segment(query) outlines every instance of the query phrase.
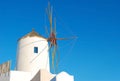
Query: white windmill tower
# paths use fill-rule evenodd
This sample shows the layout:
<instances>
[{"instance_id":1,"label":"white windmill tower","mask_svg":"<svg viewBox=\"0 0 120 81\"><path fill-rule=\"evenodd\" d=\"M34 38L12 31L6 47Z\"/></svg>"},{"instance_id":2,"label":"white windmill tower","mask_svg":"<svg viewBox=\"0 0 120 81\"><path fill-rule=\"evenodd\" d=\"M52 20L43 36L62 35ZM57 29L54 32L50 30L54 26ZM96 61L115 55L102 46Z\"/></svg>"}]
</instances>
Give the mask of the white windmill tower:
<instances>
[{"instance_id":1,"label":"white windmill tower","mask_svg":"<svg viewBox=\"0 0 120 81\"><path fill-rule=\"evenodd\" d=\"M19 39L18 44L17 57L17 61L16 70L18 71L31 72L33 76L41 69L45 69L49 72L50 72L49 61L48 45L47 39L46 39L38 34L38 33L33 30L31 31L33 32L31 32Z\"/></svg>"}]
</instances>

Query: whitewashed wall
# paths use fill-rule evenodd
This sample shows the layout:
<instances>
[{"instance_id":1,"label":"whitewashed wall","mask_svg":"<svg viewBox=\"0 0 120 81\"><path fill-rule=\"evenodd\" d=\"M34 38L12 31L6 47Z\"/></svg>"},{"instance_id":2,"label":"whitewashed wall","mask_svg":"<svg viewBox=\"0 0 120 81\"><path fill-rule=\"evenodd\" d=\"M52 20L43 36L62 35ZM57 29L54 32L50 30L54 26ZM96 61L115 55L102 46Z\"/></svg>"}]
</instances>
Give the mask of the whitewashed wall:
<instances>
[{"instance_id":1,"label":"whitewashed wall","mask_svg":"<svg viewBox=\"0 0 120 81\"><path fill-rule=\"evenodd\" d=\"M31 77L31 73L29 72L15 71L10 71L8 75L8 73L4 74L3 73L0 77L0 81L30 81Z\"/></svg>"},{"instance_id":2,"label":"whitewashed wall","mask_svg":"<svg viewBox=\"0 0 120 81\"><path fill-rule=\"evenodd\" d=\"M74 81L74 77L73 76L68 74L69 73L64 72L59 73L53 80L50 81Z\"/></svg>"},{"instance_id":3,"label":"whitewashed wall","mask_svg":"<svg viewBox=\"0 0 120 81\"><path fill-rule=\"evenodd\" d=\"M8 81L30 81L31 77L31 73L29 72L16 71L11 71L10 74L10 80Z\"/></svg>"}]
</instances>

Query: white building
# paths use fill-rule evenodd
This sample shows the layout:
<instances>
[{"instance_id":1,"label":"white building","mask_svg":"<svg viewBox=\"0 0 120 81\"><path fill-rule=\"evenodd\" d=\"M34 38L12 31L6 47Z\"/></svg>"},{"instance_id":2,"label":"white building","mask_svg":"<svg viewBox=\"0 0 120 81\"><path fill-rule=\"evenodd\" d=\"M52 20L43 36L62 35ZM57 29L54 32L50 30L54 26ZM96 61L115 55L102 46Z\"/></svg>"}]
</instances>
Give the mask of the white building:
<instances>
[{"instance_id":1,"label":"white building","mask_svg":"<svg viewBox=\"0 0 120 81\"><path fill-rule=\"evenodd\" d=\"M51 74L50 71L49 55L48 48L48 43L47 39L46 39L38 34L37 32L33 31L31 32L19 39L18 43L17 56L17 61L16 70L14 71L10 71L9 73L5 73L0 76L0 81L74 81L74 77L65 72L62 72L58 74Z\"/></svg>"}]
</instances>

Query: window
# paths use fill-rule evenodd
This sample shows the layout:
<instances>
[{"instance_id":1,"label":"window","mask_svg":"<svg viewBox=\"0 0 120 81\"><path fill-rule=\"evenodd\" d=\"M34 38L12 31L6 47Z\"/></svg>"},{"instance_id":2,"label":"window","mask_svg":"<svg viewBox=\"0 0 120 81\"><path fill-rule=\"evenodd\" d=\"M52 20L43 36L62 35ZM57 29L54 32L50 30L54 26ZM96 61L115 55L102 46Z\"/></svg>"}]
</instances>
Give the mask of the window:
<instances>
[{"instance_id":1,"label":"window","mask_svg":"<svg viewBox=\"0 0 120 81\"><path fill-rule=\"evenodd\" d=\"M34 47L34 53L38 53L38 47Z\"/></svg>"}]
</instances>

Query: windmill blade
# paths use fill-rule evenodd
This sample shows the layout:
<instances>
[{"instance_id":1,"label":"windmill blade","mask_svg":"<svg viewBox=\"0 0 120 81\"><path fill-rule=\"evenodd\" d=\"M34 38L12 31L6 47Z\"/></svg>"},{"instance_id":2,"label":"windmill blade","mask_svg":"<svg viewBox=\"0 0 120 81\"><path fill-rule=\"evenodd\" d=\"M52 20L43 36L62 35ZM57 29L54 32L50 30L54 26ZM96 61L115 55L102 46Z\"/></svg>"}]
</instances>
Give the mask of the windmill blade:
<instances>
[{"instance_id":1,"label":"windmill blade","mask_svg":"<svg viewBox=\"0 0 120 81\"><path fill-rule=\"evenodd\" d=\"M57 73L58 71L58 66L60 59L60 54L58 49L58 45L56 45L56 68L55 69Z\"/></svg>"},{"instance_id":2,"label":"windmill blade","mask_svg":"<svg viewBox=\"0 0 120 81\"><path fill-rule=\"evenodd\" d=\"M45 32L49 38L49 34L48 29L45 25Z\"/></svg>"},{"instance_id":3,"label":"windmill blade","mask_svg":"<svg viewBox=\"0 0 120 81\"><path fill-rule=\"evenodd\" d=\"M54 17L54 32L56 38L56 19Z\"/></svg>"},{"instance_id":4,"label":"windmill blade","mask_svg":"<svg viewBox=\"0 0 120 81\"><path fill-rule=\"evenodd\" d=\"M54 71L55 74L58 70L58 64L60 60L60 54L58 50L58 46L56 45L55 44L53 49L52 56L52 67Z\"/></svg>"},{"instance_id":5,"label":"windmill blade","mask_svg":"<svg viewBox=\"0 0 120 81\"><path fill-rule=\"evenodd\" d=\"M52 6L51 8L49 1L48 3L48 8L46 10L48 17L50 25L50 33L52 33Z\"/></svg>"},{"instance_id":6,"label":"windmill blade","mask_svg":"<svg viewBox=\"0 0 120 81\"><path fill-rule=\"evenodd\" d=\"M46 35L49 37L49 33L48 29L46 25L46 13L45 16L45 27L44 25Z\"/></svg>"},{"instance_id":7,"label":"windmill blade","mask_svg":"<svg viewBox=\"0 0 120 81\"><path fill-rule=\"evenodd\" d=\"M49 18L50 26L50 30L52 33L52 7L49 14Z\"/></svg>"},{"instance_id":8,"label":"windmill blade","mask_svg":"<svg viewBox=\"0 0 120 81\"><path fill-rule=\"evenodd\" d=\"M50 15L50 23L51 33L52 31L52 8L51 6Z\"/></svg>"},{"instance_id":9,"label":"windmill blade","mask_svg":"<svg viewBox=\"0 0 120 81\"><path fill-rule=\"evenodd\" d=\"M65 40L76 39L77 37L75 35L74 37L64 38L55 38L58 40Z\"/></svg>"},{"instance_id":10,"label":"windmill blade","mask_svg":"<svg viewBox=\"0 0 120 81\"><path fill-rule=\"evenodd\" d=\"M56 51L57 47L56 49L56 45L54 45L52 53L52 67L54 71L55 74L56 72L55 67L55 63Z\"/></svg>"}]
</instances>

